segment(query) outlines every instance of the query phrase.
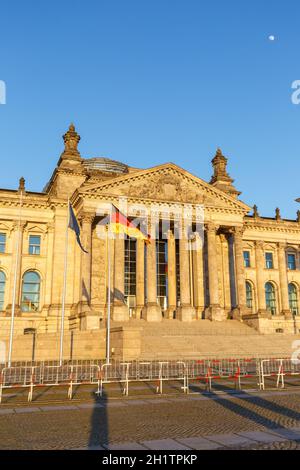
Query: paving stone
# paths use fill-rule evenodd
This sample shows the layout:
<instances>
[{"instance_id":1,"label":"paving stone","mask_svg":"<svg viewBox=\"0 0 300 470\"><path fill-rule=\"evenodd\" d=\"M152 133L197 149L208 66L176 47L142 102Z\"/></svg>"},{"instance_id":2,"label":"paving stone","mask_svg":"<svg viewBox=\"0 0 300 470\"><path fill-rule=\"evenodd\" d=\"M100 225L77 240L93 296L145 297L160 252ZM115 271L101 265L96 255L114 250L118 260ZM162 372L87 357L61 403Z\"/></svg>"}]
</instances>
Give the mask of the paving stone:
<instances>
[{"instance_id":1,"label":"paving stone","mask_svg":"<svg viewBox=\"0 0 300 470\"><path fill-rule=\"evenodd\" d=\"M195 396L189 396L189 398L187 399L194 400L209 400L209 398L204 396L199 396L195 395L197 396L193 395Z\"/></svg>"},{"instance_id":2,"label":"paving stone","mask_svg":"<svg viewBox=\"0 0 300 470\"><path fill-rule=\"evenodd\" d=\"M78 407L74 405L66 405L64 406L60 405L54 406L50 406L46 405L48 406L42 406L39 408L43 411L48 411L71 410L78 410Z\"/></svg>"},{"instance_id":3,"label":"paving stone","mask_svg":"<svg viewBox=\"0 0 300 470\"><path fill-rule=\"evenodd\" d=\"M115 402L106 402L108 403L104 404L104 407L122 407L126 406L126 403L124 402L117 401Z\"/></svg>"},{"instance_id":4,"label":"paving stone","mask_svg":"<svg viewBox=\"0 0 300 470\"><path fill-rule=\"evenodd\" d=\"M186 445L181 442L178 442L172 439L160 439L162 440L158 440L144 441L140 443L145 446L147 448L153 450L190 450L190 448Z\"/></svg>"},{"instance_id":5,"label":"paving stone","mask_svg":"<svg viewBox=\"0 0 300 470\"><path fill-rule=\"evenodd\" d=\"M96 446L89 446L84 449L86 450L93 451L97 451L102 450L100 451L106 450L105 448L99 445L94 445Z\"/></svg>"},{"instance_id":6,"label":"paving stone","mask_svg":"<svg viewBox=\"0 0 300 470\"><path fill-rule=\"evenodd\" d=\"M97 409L104 408L105 405L97 403L92 403L88 404L78 404L77 407L81 409Z\"/></svg>"},{"instance_id":7,"label":"paving stone","mask_svg":"<svg viewBox=\"0 0 300 470\"><path fill-rule=\"evenodd\" d=\"M216 442L224 446L233 446L238 445L249 444L253 443L253 441L246 437L234 434L216 434L214 435L209 435L205 438L215 442Z\"/></svg>"},{"instance_id":8,"label":"paving stone","mask_svg":"<svg viewBox=\"0 0 300 470\"><path fill-rule=\"evenodd\" d=\"M25 407L27 408L23 407L25 408L15 408L15 412L18 413L26 413L39 412L41 411L39 407Z\"/></svg>"},{"instance_id":9,"label":"paving stone","mask_svg":"<svg viewBox=\"0 0 300 470\"><path fill-rule=\"evenodd\" d=\"M272 431L268 432L260 431L250 431L246 432L239 432L238 435L241 436L251 439L254 441L259 442L264 442L266 443L273 442L277 441L278 442L286 440L285 438L282 438L274 434L272 434Z\"/></svg>"},{"instance_id":10,"label":"paving stone","mask_svg":"<svg viewBox=\"0 0 300 470\"><path fill-rule=\"evenodd\" d=\"M147 402L148 403L160 404L161 403L170 403L170 400L169 399L161 398L158 398L154 399L148 399Z\"/></svg>"},{"instance_id":11,"label":"paving stone","mask_svg":"<svg viewBox=\"0 0 300 470\"><path fill-rule=\"evenodd\" d=\"M278 428L271 431L278 435L286 439L291 440L300 440L300 428L294 428L290 429L282 428Z\"/></svg>"},{"instance_id":12,"label":"paving stone","mask_svg":"<svg viewBox=\"0 0 300 470\"><path fill-rule=\"evenodd\" d=\"M143 405L147 404L147 401L143 400L126 400L125 404L126 403L128 405Z\"/></svg>"},{"instance_id":13,"label":"paving stone","mask_svg":"<svg viewBox=\"0 0 300 470\"><path fill-rule=\"evenodd\" d=\"M8 414L13 414L15 413L14 409L0 409L0 415L3 414L3 415Z\"/></svg>"},{"instance_id":14,"label":"paving stone","mask_svg":"<svg viewBox=\"0 0 300 470\"><path fill-rule=\"evenodd\" d=\"M108 449L106 450L146 450L147 448L141 444L137 442L127 442L129 443L111 444L108 446L104 446Z\"/></svg>"},{"instance_id":15,"label":"paving stone","mask_svg":"<svg viewBox=\"0 0 300 470\"><path fill-rule=\"evenodd\" d=\"M188 438L183 438L177 439L178 441L179 442L188 447L195 450L213 450L218 448L223 447L221 444L214 442L210 441L207 439L203 437L190 437Z\"/></svg>"}]
</instances>

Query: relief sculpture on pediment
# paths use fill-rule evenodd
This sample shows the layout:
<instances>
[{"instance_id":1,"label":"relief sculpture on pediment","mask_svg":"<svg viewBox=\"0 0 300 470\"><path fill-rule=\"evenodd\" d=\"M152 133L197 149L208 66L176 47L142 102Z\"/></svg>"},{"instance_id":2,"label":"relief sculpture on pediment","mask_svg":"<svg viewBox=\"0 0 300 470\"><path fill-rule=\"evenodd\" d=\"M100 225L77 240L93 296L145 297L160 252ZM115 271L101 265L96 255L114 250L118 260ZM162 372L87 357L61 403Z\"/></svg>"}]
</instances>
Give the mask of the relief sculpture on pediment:
<instances>
[{"instance_id":1,"label":"relief sculpture on pediment","mask_svg":"<svg viewBox=\"0 0 300 470\"><path fill-rule=\"evenodd\" d=\"M193 187L187 183L183 182L178 178L172 175L164 175L157 178L150 178L142 182L138 185L131 185L128 189L128 196L135 197L160 200L165 201L169 201L189 203L196 203L201 204L205 202L205 196L196 190L198 189Z\"/></svg>"}]
</instances>

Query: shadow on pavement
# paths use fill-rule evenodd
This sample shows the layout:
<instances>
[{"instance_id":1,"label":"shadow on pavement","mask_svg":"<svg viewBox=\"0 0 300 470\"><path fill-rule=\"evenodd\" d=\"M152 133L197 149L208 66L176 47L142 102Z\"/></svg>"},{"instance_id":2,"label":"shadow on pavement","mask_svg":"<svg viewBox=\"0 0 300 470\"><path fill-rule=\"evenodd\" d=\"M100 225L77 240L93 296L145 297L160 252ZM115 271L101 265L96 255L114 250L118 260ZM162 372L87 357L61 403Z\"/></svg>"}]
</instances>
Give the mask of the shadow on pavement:
<instances>
[{"instance_id":1,"label":"shadow on pavement","mask_svg":"<svg viewBox=\"0 0 300 470\"><path fill-rule=\"evenodd\" d=\"M216 401L219 405L237 415L247 419L258 425L262 426L268 430L275 432L285 438L287 438L286 430L289 432L288 440L300 441L299 434L289 428L279 424L274 420L264 416L255 411L243 406L239 403L233 402L233 398L240 399L248 399L254 401L257 406L271 411L280 415L288 417L289 419L300 420L300 413L299 413L288 408L277 405L259 396L250 394L242 390L238 390L236 394L232 394L232 388L224 388L224 385L218 387L218 383L213 385L217 390L209 392L197 389L200 394L210 398L217 399ZM226 392L226 391L231 392L230 398L224 397L218 393L217 394L218 388Z\"/></svg>"},{"instance_id":2,"label":"shadow on pavement","mask_svg":"<svg viewBox=\"0 0 300 470\"><path fill-rule=\"evenodd\" d=\"M109 428L108 423L107 400L107 396L104 390L101 399L94 393L94 404L91 418L90 429L90 433L88 443L88 450L99 450L101 446L103 448L109 445Z\"/></svg>"}]
</instances>

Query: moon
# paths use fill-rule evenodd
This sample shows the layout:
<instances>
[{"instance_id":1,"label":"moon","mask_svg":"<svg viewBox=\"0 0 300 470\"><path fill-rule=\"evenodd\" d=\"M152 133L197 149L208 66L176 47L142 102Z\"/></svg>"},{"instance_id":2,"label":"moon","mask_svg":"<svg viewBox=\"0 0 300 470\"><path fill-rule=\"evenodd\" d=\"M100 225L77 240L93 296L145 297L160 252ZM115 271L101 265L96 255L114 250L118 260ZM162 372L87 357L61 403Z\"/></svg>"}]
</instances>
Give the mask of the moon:
<instances>
[{"instance_id":1,"label":"moon","mask_svg":"<svg viewBox=\"0 0 300 470\"><path fill-rule=\"evenodd\" d=\"M275 40L275 36L273 35L269 35L268 39L271 41L274 41Z\"/></svg>"}]
</instances>

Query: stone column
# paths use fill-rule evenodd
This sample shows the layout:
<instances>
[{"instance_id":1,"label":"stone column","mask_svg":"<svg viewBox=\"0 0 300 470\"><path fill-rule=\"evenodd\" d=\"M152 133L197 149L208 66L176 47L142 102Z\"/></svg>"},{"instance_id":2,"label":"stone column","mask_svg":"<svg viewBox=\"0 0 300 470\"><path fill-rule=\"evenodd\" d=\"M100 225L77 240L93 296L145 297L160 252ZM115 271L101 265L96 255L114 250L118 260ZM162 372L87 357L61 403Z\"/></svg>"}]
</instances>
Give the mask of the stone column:
<instances>
[{"instance_id":1,"label":"stone column","mask_svg":"<svg viewBox=\"0 0 300 470\"><path fill-rule=\"evenodd\" d=\"M147 303L143 314L143 318L150 322L158 322L162 320L162 315L161 308L157 301L157 286L156 247L156 240L152 238L151 242L146 245L147 249L147 265L146 272L147 280L146 278L147 286Z\"/></svg>"},{"instance_id":2,"label":"stone column","mask_svg":"<svg viewBox=\"0 0 300 470\"><path fill-rule=\"evenodd\" d=\"M288 289L287 268L286 258L285 243L278 243L278 259L279 269L280 285L280 289L282 313L287 318L292 318L292 314L290 310L289 303Z\"/></svg>"},{"instance_id":3,"label":"stone column","mask_svg":"<svg viewBox=\"0 0 300 470\"><path fill-rule=\"evenodd\" d=\"M81 251L82 265L82 301L86 304L90 305L91 287L91 277L92 241L92 223L94 218L94 214L88 213L83 213L81 217L82 225L82 243L83 247L88 253Z\"/></svg>"},{"instance_id":4,"label":"stone column","mask_svg":"<svg viewBox=\"0 0 300 470\"><path fill-rule=\"evenodd\" d=\"M203 257L203 241L199 233L195 233L194 241L193 239L192 244L193 248L192 252L194 273L193 271L194 289L194 302L197 314L197 318L200 319L202 318L202 313L204 310L205 305L204 294L204 280Z\"/></svg>"},{"instance_id":5,"label":"stone column","mask_svg":"<svg viewBox=\"0 0 300 470\"><path fill-rule=\"evenodd\" d=\"M173 317L174 311L176 311L176 254L175 239L172 230L168 230L168 243L167 247L168 257L168 311L168 317L172 319Z\"/></svg>"},{"instance_id":6,"label":"stone column","mask_svg":"<svg viewBox=\"0 0 300 470\"><path fill-rule=\"evenodd\" d=\"M129 313L127 305L125 304L124 291L125 254L125 242L123 234L116 234L114 256L114 278L113 301L113 321L119 321L123 322L129 320Z\"/></svg>"},{"instance_id":7,"label":"stone column","mask_svg":"<svg viewBox=\"0 0 300 470\"><path fill-rule=\"evenodd\" d=\"M179 254L180 276L180 307L178 311L178 318L182 321L190 321L194 318L195 310L192 304L191 294L190 275L190 259L191 253L190 249L189 242L186 235L183 230L179 243Z\"/></svg>"},{"instance_id":8,"label":"stone column","mask_svg":"<svg viewBox=\"0 0 300 470\"><path fill-rule=\"evenodd\" d=\"M244 268L243 251L243 242L242 244L243 228L241 227L236 227L233 232L234 242L235 264L235 273L237 300L237 306L234 310L234 318L241 318L246 310L246 301L245 278Z\"/></svg>"},{"instance_id":9,"label":"stone column","mask_svg":"<svg viewBox=\"0 0 300 470\"><path fill-rule=\"evenodd\" d=\"M144 240L137 239L136 244L136 317L141 319L142 311L145 305L145 244Z\"/></svg>"},{"instance_id":10,"label":"stone column","mask_svg":"<svg viewBox=\"0 0 300 470\"><path fill-rule=\"evenodd\" d=\"M26 221L16 222L13 224L14 235L12 252L13 254L12 261L11 278L10 282L11 288L9 303L7 307L8 312L11 312L12 302L13 304L14 281L15 271L17 260L18 260L16 281L15 310L16 315L20 314L21 308L21 296L22 274L22 262L23 246L24 230L27 223ZM16 249L18 243L18 253Z\"/></svg>"},{"instance_id":11,"label":"stone column","mask_svg":"<svg viewBox=\"0 0 300 470\"><path fill-rule=\"evenodd\" d=\"M263 276L265 266L264 249L264 241L255 241L255 248L256 270L257 289L258 311L258 315L262 317L267 317L271 315L267 313L266 306L265 289L264 274Z\"/></svg>"},{"instance_id":12,"label":"stone column","mask_svg":"<svg viewBox=\"0 0 300 470\"><path fill-rule=\"evenodd\" d=\"M207 239L208 260L209 282L209 294L210 300L209 313L209 318L212 320L221 321L226 319L224 313L220 306L219 293L218 265L217 258L216 233L217 227L211 222L206 225Z\"/></svg>"}]
</instances>

